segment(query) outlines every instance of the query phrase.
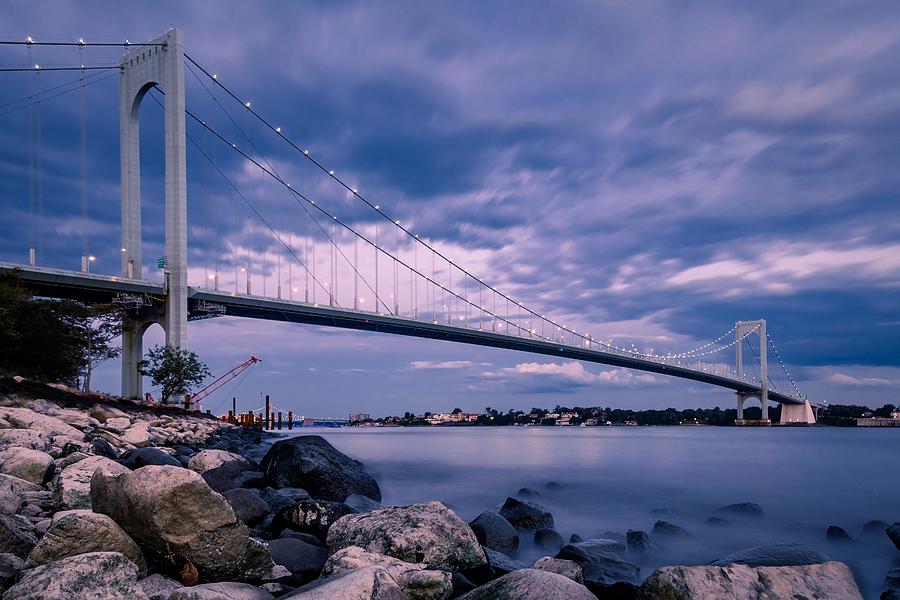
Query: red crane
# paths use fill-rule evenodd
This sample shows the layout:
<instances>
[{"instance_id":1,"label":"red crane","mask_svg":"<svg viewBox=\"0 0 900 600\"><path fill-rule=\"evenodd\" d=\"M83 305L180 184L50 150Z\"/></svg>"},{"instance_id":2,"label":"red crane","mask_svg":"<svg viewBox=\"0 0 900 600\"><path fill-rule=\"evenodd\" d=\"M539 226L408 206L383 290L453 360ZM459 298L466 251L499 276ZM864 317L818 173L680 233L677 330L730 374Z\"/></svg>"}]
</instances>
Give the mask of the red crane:
<instances>
[{"instance_id":1,"label":"red crane","mask_svg":"<svg viewBox=\"0 0 900 600\"><path fill-rule=\"evenodd\" d=\"M202 389L191 396L191 403L197 403L219 389L227 383L235 378L248 368L261 361L255 355L251 355L249 359L234 367Z\"/></svg>"}]
</instances>

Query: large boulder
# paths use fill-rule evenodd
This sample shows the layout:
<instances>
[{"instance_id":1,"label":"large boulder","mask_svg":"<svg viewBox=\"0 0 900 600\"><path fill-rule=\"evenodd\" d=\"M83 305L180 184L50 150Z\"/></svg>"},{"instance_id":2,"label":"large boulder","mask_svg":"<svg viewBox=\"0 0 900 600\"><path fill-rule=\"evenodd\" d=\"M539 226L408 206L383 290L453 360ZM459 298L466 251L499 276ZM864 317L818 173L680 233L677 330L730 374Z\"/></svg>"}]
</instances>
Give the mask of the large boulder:
<instances>
[{"instance_id":1,"label":"large boulder","mask_svg":"<svg viewBox=\"0 0 900 600\"><path fill-rule=\"evenodd\" d=\"M273 512L277 513L287 508L300 501L310 499L310 495L306 490L299 488L286 488L276 489L267 487L261 490L261 496L270 506Z\"/></svg>"},{"instance_id":2,"label":"large boulder","mask_svg":"<svg viewBox=\"0 0 900 600\"><path fill-rule=\"evenodd\" d=\"M41 492L41 487L32 483L10 475L0 474L0 514L8 515L15 514L26 504L30 495Z\"/></svg>"},{"instance_id":3,"label":"large boulder","mask_svg":"<svg viewBox=\"0 0 900 600\"><path fill-rule=\"evenodd\" d=\"M655 523L651 532L654 536L673 538L680 538L691 537L689 533L686 530L679 526L663 520L658 520Z\"/></svg>"},{"instance_id":4,"label":"large boulder","mask_svg":"<svg viewBox=\"0 0 900 600\"><path fill-rule=\"evenodd\" d=\"M0 429L0 450L10 447L15 447L26 448L48 452L52 449L52 440L51 435L46 433L27 429Z\"/></svg>"},{"instance_id":5,"label":"large boulder","mask_svg":"<svg viewBox=\"0 0 900 600\"><path fill-rule=\"evenodd\" d=\"M350 494L343 501L350 509L353 513L360 513L383 508L381 503L361 494Z\"/></svg>"},{"instance_id":6,"label":"large boulder","mask_svg":"<svg viewBox=\"0 0 900 600\"><path fill-rule=\"evenodd\" d=\"M708 563L712 566L723 566L733 564L742 564L752 567L775 566L794 566L826 563L831 559L812 547L794 543L776 543L741 549Z\"/></svg>"},{"instance_id":7,"label":"large boulder","mask_svg":"<svg viewBox=\"0 0 900 600\"><path fill-rule=\"evenodd\" d=\"M253 527L271 513L271 508L265 500L263 500L258 491L241 488L235 488L222 493L234 511L238 519L244 523L249 527Z\"/></svg>"},{"instance_id":8,"label":"large boulder","mask_svg":"<svg viewBox=\"0 0 900 600\"><path fill-rule=\"evenodd\" d=\"M182 465L175 457L159 448L147 447L133 449L125 453L119 458L118 462L132 470L152 465L169 465L179 467Z\"/></svg>"},{"instance_id":9,"label":"large boulder","mask_svg":"<svg viewBox=\"0 0 900 600\"><path fill-rule=\"evenodd\" d=\"M9 553L0 553L0 594L14 584L19 574L24 568L24 562L21 558Z\"/></svg>"},{"instance_id":10,"label":"large boulder","mask_svg":"<svg viewBox=\"0 0 900 600\"><path fill-rule=\"evenodd\" d=\"M542 506L538 504L526 501L521 501L511 497L508 497L501 508L499 514L515 527L525 529L554 528L554 522L552 514Z\"/></svg>"},{"instance_id":11,"label":"large boulder","mask_svg":"<svg viewBox=\"0 0 900 600\"><path fill-rule=\"evenodd\" d=\"M0 452L0 473L11 475L38 485L44 484L53 476L55 465L52 457L44 451L27 448L15 447L10 447Z\"/></svg>"},{"instance_id":12,"label":"large boulder","mask_svg":"<svg viewBox=\"0 0 900 600\"><path fill-rule=\"evenodd\" d=\"M894 544L899 551L900 549L900 523L895 523L886 529L886 533L889 538Z\"/></svg>"},{"instance_id":13,"label":"large boulder","mask_svg":"<svg viewBox=\"0 0 900 600\"><path fill-rule=\"evenodd\" d=\"M29 429L52 436L58 436L80 440L84 437L82 432L56 417L42 414L26 408L16 407L0 407L0 417L5 419L17 429Z\"/></svg>"},{"instance_id":14,"label":"large boulder","mask_svg":"<svg viewBox=\"0 0 900 600\"><path fill-rule=\"evenodd\" d=\"M317 580L292 593L281 597L282 599L303 600L412 600L393 578L387 570L379 566L371 566L354 570L342 575L337 575Z\"/></svg>"},{"instance_id":15,"label":"large boulder","mask_svg":"<svg viewBox=\"0 0 900 600\"><path fill-rule=\"evenodd\" d=\"M670 566L657 569L639 587L637 598L641 600L711 598L728 598L736 600L756 600L762 598L819 598L833 600L863 600L848 566L838 562L828 562L823 564L782 567L751 567L739 564L724 566Z\"/></svg>"},{"instance_id":16,"label":"large boulder","mask_svg":"<svg viewBox=\"0 0 900 600\"><path fill-rule=\"evenodd\" d=\"M565 576L580 584L584 584L583 570L580 565L573 561L548 557L543 557L534 562L531 568L550 572Z\"/></svg>"},{"instance_id":17,"label":"large boulder","mask_svg":"<svg viewBox=\"0 0 900 600\"><path fill-rule=\"evenodd\" d=\"M115 474L122 474L130 472L127 468L107 458L100 456L92 456L65 467L60 473L54 490L54 494L60 510L66 510L86 508L91 508L91 480L94 473L97 469L102 467Z\"/></svg>"},{"instance_id":18,"label":"large boulder","mask_svg":"<svg viewBox=\"0 0 900 600\"><path fill-rule=\"evenodd\" d=\"M279 512L275 520L276 524L298 532L310 534L321 539L325 538L330 527L342 517L351 513L350 507L340 502L310 499L297 502Z\"/></svg>"},{"instance_id":19,"label":"large boulder","mask_svg":"<svg viewBox=\"0 0 900 600\"><path fill-rule=\"evenodd\" d=\"M91 552L118 552L122 554L137 566L141 577L146 574L147 567L140 549L131 537L108 516L87 510L72 510L59 512L54 515L49 529L29 554L26 563L28 569L68 557Z\"/></svg>"},{"instance_id":20,"label":"large boulder","mask_svg":"<svg viewBox=\"0 0 900 600\"><path fill-rule=\"evenodd\" d=\"M555 529L549 528L539 528L534 533L534 545L538 548L546 550L551 550L555 551L562 547L565 543L564 539Z\"/></svg>"},{"instance_id":21,"label":"large boulder","mask_svg":"<svg viewBox=\"0 0 900 600\"><path fill-rule=\"evenodd\" d=\"M349 494L361 494L378 501L382 498L380 489L377 483L366 471L362 463L353 459L336 450L333 446L320 436L298 436L274 443L262 460L261 467L267 478L276 487L299 487L308 491L313 497L333 501L343 501Z\"/></svg>"},{"instance_id":22,"label":"large boulder","mask_svg":"<svg viewBox=\"0 0 900 600\"><path fill-rule=\"evenodd\" d=\"M122 554L111 552L93 552L70 557L25 571L19 582L8 590L3 596L3 600L30 600L38 598L45 600L148 600L137 583L138 568Z\"/></svg>"},{"instance_id":23,"label":"large boulder","mask_svg":"<svg viewBox=\"0 0 900 600\"><path fill-rule=\"evenodd\" d=\"M168 600L172 592L177 589L182 587L182 584L170 578L160 574L154 574L138 581L138 585L149 600Z\"/></svg>"},{"instance_id":24,"label":"large boulder","mask_svg":"<svg viewBox=\"0 0 900 600\"><path fill-rule=\"evenodd\" d=\"M26 558L37 543L38 540L35 529L27 519L18 515L0 515L0 553L5 553L12 554L22 559Z\"/></svg>"},{"instance_id":25,"label":"large boulder","mask_svg":"<svg viewBox=\"0 0 900 600\"><path fill-rule=\"evenodd\" d=\"M282 538L268 542L268 547L274 562L287 568L292 573L292 578L287 583L295 585L301 584L318 577L328 558L328 552L326 548L293 538Z\"/></svg>"},{"instance_id":26,"label":"large boulder","mask_svg":"<svg viewBox=\"0 0 900 600\"><path fill-rule=\"evenodd\" d=\"M416 600L443 600L453 592L452 575L446 571L428 570L424 566L410 563L391 557L366 551L359 547L351 546L338 551L329 557L322 571L323 577L339 577L360 569L374 566L385 570L409 598Z\"/></svg>"},{"instance_id":27,"label":"large boulder","mask_svg":"<svg viewBox=\"0 0 900 600\"><path fill-rule=\"evenodd\" d=\"M493 511L484 511L468 524L479 542L484 546L502 553L509 554L515 551L519 545L519 536L514 527L502 516L498 513Z\"/></svg>"},{"instance_id":28,"label":"large boulder","mask_svg":"<svg viewBox=\"0 0 900 600\"><path fill-rule=\"evenodd\" d=\"M632 554L639 555L645 555L650 554L658 550L656 546L646 532L638 530L628 530L626 534L627 551Z\"/></svg>"},{"instance_id":29,"label":"large boulder","mask_svg":"<svg viewBox=\"0 0 900 600\"><path fill-rule=\"evenodd\" d=\"M594 539L563 546L554 558L570 560L582 567L585 581L602 585L609 585L621 581L633 581L639 576L640 570L638 566L623 559L619 554L623 549L622 544L612 540Z\"/></svg>"},{"instance_id":30,"label":"large boulder","mask_svg":"<svg viewBox=\"0 0 900 600\"><path fill-rule=\"evenodd\" d=\"M150 427L148 422L138 422L127 430L121 437L121 440L126 443L139 448L152 445L152 441L153 437L150 432Z\"/></svg>"},{"instance_id":31,"label":"large boulder","mask_svg":"<svg viewBox=\"0 0 900 600\"><path fill-rule=\"evenodd\" d=\"M237 465L241 471L254 470L253 464L241 455L223 450L210 449L204 450L192 456L189 461L188 468L201 474L212 469L228 465Z\"/></svg>"},{"instance_id":32,"label":"large boulder","mask_svg":"<svg viewBox=\"0 0 900 600\"><path fill-rule=\"evenodd\" d=\"M467 524L441 502L435 501L423 504L417 504L401 507L390 507L359 514L346 515L337 520L328 531L327 544L332 552L351 546L358 546L370 552L392 556L411 563L427 565L432 568L462 571L483 566L487 563L485 555L474 534Z\"/></svg>"},{"instance_id":33,"label":"large boulder","mask_svg":"<svg viewBox=\"0 0 900 600\"><path fill-rule=\"evenodd\" d=\"M508 555L486 547L482 547L491 569L496 576L501 576L516 570L527 568L529 564L513 559Z\"/></svg>"},{"instance_id":34,"label":"large boulder","mask_svg":"<svg viewBox=\"0 0 900 600\"><path fill-rule=\"evenodd\" d=\"M101 471L96 474L92 483L92 498L94 510L110 516L149 553L158 561L168 562L171 568L181 569L188 560L199 570L201 580L212 581L258 579L272 571L273 563L265 546L249 537L247 527L239 521L226 500L210 489L198 473L184 468L171 466L148 466L126 474L114 475Z\"/></svg>"},{"instance_id":35,"label":"large boulder","mask_svg":"<svg viewBox=\"0 0 900 600\"><path fill-rule=\"evenodd\" d=\"M175 590L168 596L168 600L274 600L274 596L262 589L245 583L229 582L203 584L190 587L181 587Z\"/></svg>"},{"instance_id":36,"label":"large boulder","mask_svg":"<svg viewBox=\"0 0 900 600\"><path fill-rule=\"evenodd\" d=\"M515 571L467 593L459 598L462 600L596 600L594 595L584 586L565 576L548 571L529 568Z\"/></svg>"}]
</instances>

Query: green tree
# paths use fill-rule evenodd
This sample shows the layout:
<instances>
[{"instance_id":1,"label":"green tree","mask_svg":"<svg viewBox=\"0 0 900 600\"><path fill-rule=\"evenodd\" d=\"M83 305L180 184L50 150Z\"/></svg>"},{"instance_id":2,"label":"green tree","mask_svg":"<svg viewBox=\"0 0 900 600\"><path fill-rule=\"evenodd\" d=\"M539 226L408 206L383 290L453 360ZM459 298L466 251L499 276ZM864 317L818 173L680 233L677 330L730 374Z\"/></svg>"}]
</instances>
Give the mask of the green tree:
<instances>
[{"instance_id":1,"label":"green tree","mask_svg":"<svg viewBox=\"0 0 900 600\"><path fill-rule=\"evenodd\" d=\"M139 364L142 375L151 377L153 384L162 388L162 398L164 403L168 403L171 398L189 393L212 374L205 364L200 361L196 353L185 349L179 349L169 345L161 346L157 345L150 349L146 360L142 360Z\"/></svg>"},{"instance_id":2,"label":"green tree","mask_svg":"<svg viewBox=\"0 0 900 600\"><path fill-rule=\"evenodd\" d=\"M81 348L81 362L79 372L81 383L81 388L86 392L90 391L91 378L93 370L108 359L120 357L121 347L113 346L112 342L122 334L122 320L121 313L111 305L79 305L73 308L73 328L82 341Z\"/></svg>"}]
</instances>

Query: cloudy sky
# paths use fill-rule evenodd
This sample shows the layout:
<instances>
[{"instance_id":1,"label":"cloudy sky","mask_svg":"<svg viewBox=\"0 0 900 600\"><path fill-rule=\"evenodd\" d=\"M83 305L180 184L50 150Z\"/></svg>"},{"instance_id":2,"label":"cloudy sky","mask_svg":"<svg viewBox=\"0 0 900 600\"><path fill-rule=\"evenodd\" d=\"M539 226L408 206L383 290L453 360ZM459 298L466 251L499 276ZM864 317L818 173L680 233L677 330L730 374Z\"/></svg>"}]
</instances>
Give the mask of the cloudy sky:
<instances>
[{"instance_id":1,"label":"cloudy sky","mask_svg":"<svg viewBox=\"0 0 900 600\"><path fill-rule=\"evenodd\" d=\"M1 39L143 41L174 25L184 30L187 53L359 191L453 260L538 312L617 344L672 353L706 343L742 319L764 318L793 377L812 400L877 405L900 402L900 36L900 6L895 2L647 2L624 3L294 2L6 3ZM382 414L410 411L573 405L644 407L732 406L734 397L724 390L596 365L446 343L226 318L192 323L188 343L220 374L254 351L265 361L235 389L244 409L255 407L260 393L270 393L278 406L308 415ZM43 265L79 269L84 231L97 273L119 271L118 85L116 72L95 71L86 86L88 220L81 220L81 95L76 86L49 89L78 79L78 73L0 73L0 197L4 222L0 260L24 262L33 236ZM276 294L280 267L283 295L307 293L304 271L271 232L277 231L307 263L315 246L317 279L329 282L330 244L298 202L259 170L189 122L190 283L202 286L217 269L221 289L234 290L236 266L249 266L254 293ZM211 96L200 74L187 71L187 106L327 210L371 235L378 221L371 210L341 190L223 95ZM159 279L153 259L163 253L162 112L154 92L141 106L144 277ZM30 61L43 65L114 65L122 49L35 48ZM339 303L352 304L352 272L339 256ZM30 60L24 47L0 47L0 65L23 66ZM99 388L118 392L118 364L109 362L96 377ZM42 224L32 227L28 182L40 183ZM392 293L393 265L381 262L381 296ZM409 311L409 280L400 269L400 311ZM361 247L360 270L371 281L373 253ZM45 100L30 115L22 98L38 90ZM41 175L29 176L29 147L42 159ZM337 236L339 253L353 255L352 238ZM381 220L382 245L398 244ZM147 346L163 341L162 329L150 329ZM398 242L402 257L414 261L411 244Z\"/></svg>"}]
</instances>

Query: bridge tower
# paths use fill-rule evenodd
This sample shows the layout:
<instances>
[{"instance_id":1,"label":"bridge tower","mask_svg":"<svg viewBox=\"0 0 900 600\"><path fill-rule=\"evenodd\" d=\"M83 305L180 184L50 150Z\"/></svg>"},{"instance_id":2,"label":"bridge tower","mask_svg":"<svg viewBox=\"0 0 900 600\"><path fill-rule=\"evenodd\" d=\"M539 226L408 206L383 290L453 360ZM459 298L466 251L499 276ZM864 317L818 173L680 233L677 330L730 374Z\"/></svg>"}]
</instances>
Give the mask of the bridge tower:
<instances>
[{"instance_id":1,"label":"bridge tower","mask_svg":"<svg viewBox=\"0 0 900 600\"><path fill-rule=\"evenodd\" d=\"M157 85L165 94L165 237L166 259L165 275L166 297L161 323L166 333L166 344L183 349L187 342L187 195L184 63L183 33L174 27L150 43L139 46L122 56L120 63L120 161L122 224L122 276L142 280L139 118L140 105L147 92ZM141 379L137 364L142 359L142 335L150 323L159 321L159 314L142 317L123 333L122 364L122 396L127 397L141 397Z\"/></svg>"},{"instance_id":2,"label":"bridge tower","mask_svg":"<svg viewBox=\"0 0 900 600\"><path fill-rule=\"evenodd\" d=\"M748 334L755 331L758 333L760 341L759 353L758 357L760 362L760 386L761 390L759 397L761 404L761 420L764 422L768 421L768 391L769 383L767 369L767 344L766 321L762 319L753 321L739 321L735 323L736 370L738 379L743 379L744 374L743 367L743 357L742 338ZM757 395L739 391L737 395L737 420L742 421L744 404L746 398Z\"/></svg>"}]
</instances>

